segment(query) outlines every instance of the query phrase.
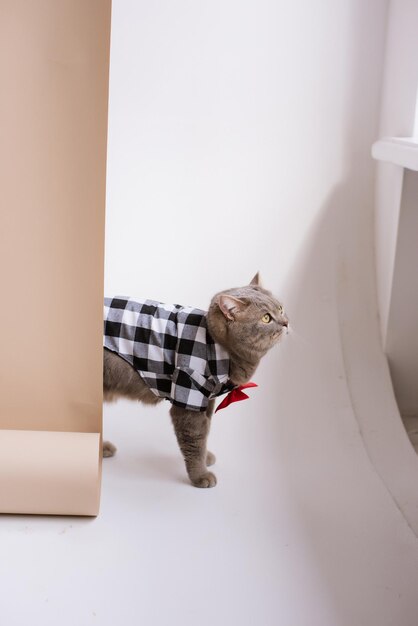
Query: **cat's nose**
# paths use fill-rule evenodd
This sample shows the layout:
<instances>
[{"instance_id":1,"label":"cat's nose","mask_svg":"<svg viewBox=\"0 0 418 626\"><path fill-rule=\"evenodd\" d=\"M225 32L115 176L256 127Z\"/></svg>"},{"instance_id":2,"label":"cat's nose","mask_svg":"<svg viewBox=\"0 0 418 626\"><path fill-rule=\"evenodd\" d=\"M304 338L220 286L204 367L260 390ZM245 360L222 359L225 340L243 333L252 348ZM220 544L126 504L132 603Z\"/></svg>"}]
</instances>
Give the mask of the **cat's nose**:
<instances>
[{"instance_id":1,"label":"cat's nose","mask_svg":"<svg viewBox=\"0 0 418 626\"><path fill-rule=\"evenodd\" d=\"M282 326L288 327L288 321L287 319L283 319L285 320L281 321Z\"/></svg>"}]
</instances>

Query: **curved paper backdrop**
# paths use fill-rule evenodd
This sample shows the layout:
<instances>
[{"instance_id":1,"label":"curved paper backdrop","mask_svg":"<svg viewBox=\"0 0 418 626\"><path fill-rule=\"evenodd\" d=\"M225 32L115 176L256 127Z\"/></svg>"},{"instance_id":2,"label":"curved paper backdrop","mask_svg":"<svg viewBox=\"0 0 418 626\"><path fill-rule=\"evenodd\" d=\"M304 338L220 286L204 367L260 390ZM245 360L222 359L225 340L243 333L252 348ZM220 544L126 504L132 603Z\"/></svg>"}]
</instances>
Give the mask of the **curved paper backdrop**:
<instances>
[{"instance_id":1,"label":"curved paper backdrop","mask_svg":"<svg viewBox=\"0 0 418 626\"><path fill-rule=\"evenodd\" d=\"M0 276L1 294L0 317L1 336L0 369L0 512L72 514L96 515L98 511L100 489L102 386L102 328L106 141L110 23L110 0L41 0L32 3L21 0L1 0L0 5L0 66L1 86L0 109Z\"/></svg>"}]
</instances>

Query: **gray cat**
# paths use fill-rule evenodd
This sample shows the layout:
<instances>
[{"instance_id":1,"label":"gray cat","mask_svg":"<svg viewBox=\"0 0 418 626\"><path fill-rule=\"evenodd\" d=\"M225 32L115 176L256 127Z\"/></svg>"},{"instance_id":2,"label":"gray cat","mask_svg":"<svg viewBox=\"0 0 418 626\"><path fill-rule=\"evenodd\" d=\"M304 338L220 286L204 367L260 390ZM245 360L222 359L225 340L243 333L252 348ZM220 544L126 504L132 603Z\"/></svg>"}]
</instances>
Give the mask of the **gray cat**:
<instances>
[{"instance_id":1,"label":"gray cat","mask_svg":"<svg viewBox=\"0 0 418 626\"><path fill-rule=\"evenodd\" d=\"M216 397L250 381L261 359L271 347L277 343L288 327L288 319L281 304L260 285L258 273L248 286L226 290L215 295L207 312L176 305L171 306L149 301L142 303L126 298L105 299L104 372L104 401L111 401L121 396L149 404L156 404L167 398L171 403L170 414L179 446L183 455L188 475L195 487L212 487L216 485L216 476L206 468L215 463L215 456L207 450L207 440ZM103 456L113 456L117 449L109 442L103 442Z\"/></svg>"}]
</instances>

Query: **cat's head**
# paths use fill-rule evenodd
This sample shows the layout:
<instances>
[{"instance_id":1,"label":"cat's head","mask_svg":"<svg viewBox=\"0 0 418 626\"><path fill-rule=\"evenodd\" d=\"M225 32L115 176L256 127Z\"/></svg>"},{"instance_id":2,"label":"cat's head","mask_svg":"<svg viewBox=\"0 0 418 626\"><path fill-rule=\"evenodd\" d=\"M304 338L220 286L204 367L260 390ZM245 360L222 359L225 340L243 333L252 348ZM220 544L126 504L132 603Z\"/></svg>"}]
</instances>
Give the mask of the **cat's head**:
<instances>
[{"instance_id":1,"label":"cat's head","mask_svg":"<svg viewBox=\"0 0 418 626\"><path fill-rule=\"evenodd\" d=\"M230 352L244 357L249 356L254 359L260 358L286 334L289 322L282 304L267 290L262 287L260 283L259 274L256 274L249 285L243 287L230 289L216 294L211 302L208 314L208 327L213 338Z\"/></svg>"}]
</instances>

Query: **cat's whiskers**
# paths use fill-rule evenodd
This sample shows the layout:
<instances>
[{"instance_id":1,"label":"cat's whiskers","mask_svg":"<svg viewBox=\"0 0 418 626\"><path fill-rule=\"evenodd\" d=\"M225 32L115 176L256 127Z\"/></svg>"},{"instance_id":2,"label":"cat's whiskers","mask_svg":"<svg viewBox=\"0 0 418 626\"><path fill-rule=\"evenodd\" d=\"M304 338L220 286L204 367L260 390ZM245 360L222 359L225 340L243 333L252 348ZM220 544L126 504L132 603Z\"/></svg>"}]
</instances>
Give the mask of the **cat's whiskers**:
<instances>
[{"instance_id":1,"label":"cat's whiskers","mask_svg":"<svg viewBox=\"0 0 418 626\"><path fill-rule=\"evenodd\" d=\"M302 335L296 331L295 330L293 326L291 327L289 326L287 330L287 334L289 337L291 341L301 343L305 345L309 343L307 339Z\"/></svg>"}]
</instances>

